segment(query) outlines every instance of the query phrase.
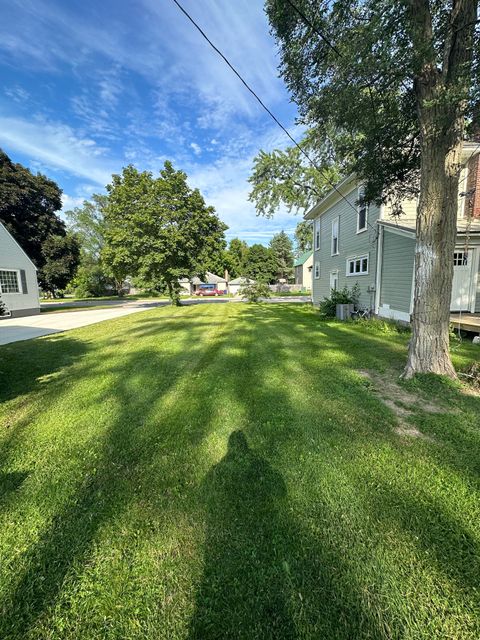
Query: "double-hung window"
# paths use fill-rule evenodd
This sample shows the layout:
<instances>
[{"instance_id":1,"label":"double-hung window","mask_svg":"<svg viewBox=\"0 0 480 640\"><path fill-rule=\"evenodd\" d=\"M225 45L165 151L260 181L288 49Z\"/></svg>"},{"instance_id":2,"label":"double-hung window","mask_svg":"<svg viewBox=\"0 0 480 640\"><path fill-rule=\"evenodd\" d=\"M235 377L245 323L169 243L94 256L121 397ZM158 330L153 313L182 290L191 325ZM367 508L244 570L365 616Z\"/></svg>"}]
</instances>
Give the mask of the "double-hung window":
<instances>
[{"instance_id":1,"label":"double-hung window","mask_svg":"<svg viewBox=\"0 0 480 640\"><path fill-rule=\"evenodd\" d=\"M338 255L339 251L339 216L332 221L331 247L331 255Z\"/></svg>"},{"instance_id":2,"label":"double-hung window","mask_svg":"<svg viewBox=\"0 0 480 640\"><path fill-rule=\"evenodd\" d=\"M347 259L347 265L346 274L347 276L366 275L368 274L369 260L369 255L364 255L362 256L358 256L352 257Z\"/></svg>"},{"instance_id":3,"label":"double-hung window","mask_svg":"<svg viewBox=\"0 0 480 640\"><path fill-rule=\"evenodd\" d=\"M364 201L364 195L365 195L363 187L359 187L358 190L357 220L357 234L367 230L368 218L368 205Z\"/></svg>"},{"instance_id":4,"label":"double-hung window","mask_svg":"<svg viewBox=\"0 0 480 640\"><path fill-rule=\"evenodd\" d=\"M21 293L19 281L19 273L15 270L0 270L0 293L6 294L11 293Z\"/></svg>"},{"instance_id":5,"label":"double-hung window","mask_svg":"<svg viewBox=\"0 0 480 640\"><path fill-rule=\"evenodd\" d=\"M314 267L314 275L315 279L319 279L320 275L320 263L317 261L316 260Z\"/></svg>"},{"instance_id":6,"label":"double-hung window","mask_svg":"<svg viewBox=\"0 0 480 640\"><path fill-rule=\"evenodd\" d=\"M315 220L314 229L314 249L319 251L320 247L320 241L321 223L320 218L319 218Z\"/></svg>"}]
</instances>

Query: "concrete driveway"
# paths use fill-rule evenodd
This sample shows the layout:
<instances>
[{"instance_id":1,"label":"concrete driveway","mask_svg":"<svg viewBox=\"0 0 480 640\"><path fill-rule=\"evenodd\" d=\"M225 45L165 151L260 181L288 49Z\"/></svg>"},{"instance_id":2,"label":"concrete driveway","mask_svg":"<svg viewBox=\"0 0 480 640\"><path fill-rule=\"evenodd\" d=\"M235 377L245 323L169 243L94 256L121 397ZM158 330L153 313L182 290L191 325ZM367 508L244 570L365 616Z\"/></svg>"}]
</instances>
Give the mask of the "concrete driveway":
<instances>
[{"instance_id":1,"label":"concrete driveway","mask_svg":"<svg viewBox=\"0 0 480 640\"><path fill-rule=\"evenodd\" d=\"M117 305L110 309L94 309L70 312L47 313L21 318L4 319L0 321L0 345L61 332L120 317L143 311L150 308L167 305L167 301L138 300L126 302L122 306Z\"/></svg>"}]
</instances>

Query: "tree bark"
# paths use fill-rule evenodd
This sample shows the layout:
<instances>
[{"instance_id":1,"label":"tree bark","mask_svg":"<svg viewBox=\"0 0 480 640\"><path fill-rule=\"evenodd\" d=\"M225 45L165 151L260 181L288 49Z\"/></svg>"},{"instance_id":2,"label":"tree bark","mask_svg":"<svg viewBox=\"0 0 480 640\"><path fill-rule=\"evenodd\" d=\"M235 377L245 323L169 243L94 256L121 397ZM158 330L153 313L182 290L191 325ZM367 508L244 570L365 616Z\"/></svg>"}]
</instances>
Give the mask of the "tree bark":
<instances>
[{"instance_id":1,"label":"tree bark","mask_svg":"<svg viewBox=\"0 0 480 640\"><path fill-rule=\"evenodd\" d=\"M470 79L469 74L471 65L473 28L469 25L475 18L479 0L453 0L449 31L445 43L442 68L438 67L434 45L433 24L428 0L410 0L414 47L419 54L418 70L414 82L420 128L421 160L421 178L416 233L414 304L412 316L412 330L407 363L402 377L409 379L418 373L434 373L456 378L456 373L450 358L449 345L450 308L453 273L453 256L456 239L459 173L464 129L464 116Z\"/></svg>"},{"instance_id":2,"label":"tree bark","mask_svg":"<svg viewBox=\"0 0 480 640\"><path fill-rule=\"evenodd\" d=\"M175 306L181 306L180 294L179 293L178 286L176 286L176 283L168 282L167 285L170 300L172 305Z\"/></svg>"}]
</instances>

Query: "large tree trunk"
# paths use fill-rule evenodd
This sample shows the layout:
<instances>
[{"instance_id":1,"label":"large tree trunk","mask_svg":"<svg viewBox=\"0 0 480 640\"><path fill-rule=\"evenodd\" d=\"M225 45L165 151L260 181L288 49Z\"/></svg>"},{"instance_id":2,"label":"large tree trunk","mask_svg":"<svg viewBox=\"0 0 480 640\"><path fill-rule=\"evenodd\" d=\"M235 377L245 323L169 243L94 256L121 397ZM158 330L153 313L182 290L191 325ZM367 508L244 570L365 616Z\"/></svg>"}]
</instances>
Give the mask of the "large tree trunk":
<instances>
[{"instance_id":1,"label":"large tree trunk","mask_svg":"<svg viewBox=\"0 0 480 640\"><path fill-rule=\"evenodd\" d=\"M418 210L415 261L415 278L414 301L412 320L412 335L404 377L409 378L418 373L434 373L457 377L449 354L449 340L450 306L453 272L453 258L456 236L458 179L458 169L461 151L461 143L446 153L444 147L438 143L427 143L422 150L421 191Z\"/></svg>"},{"instance_id":2,"label":"large tree trunk","mask_svg":"<svg viewBox=\"0 0 480 640\"><path fill-rule=\"evenodd\" d=\"M410 0L413 42L418 56L418 68L414 83L421 140L421 176L416 235L414 303L412 318L412 331L407 364L402 377L409 378L418 373L432 373L457 377L449 354L449 325L453 269L453 256L456 238L458 198L458 178L460 166L466 102L471 81L471 71L473 27L476 17L478 0L452 0L449 29L445 39L442 65L438 65L433 23L428 0Z\"/></svg>"}]
</instances>

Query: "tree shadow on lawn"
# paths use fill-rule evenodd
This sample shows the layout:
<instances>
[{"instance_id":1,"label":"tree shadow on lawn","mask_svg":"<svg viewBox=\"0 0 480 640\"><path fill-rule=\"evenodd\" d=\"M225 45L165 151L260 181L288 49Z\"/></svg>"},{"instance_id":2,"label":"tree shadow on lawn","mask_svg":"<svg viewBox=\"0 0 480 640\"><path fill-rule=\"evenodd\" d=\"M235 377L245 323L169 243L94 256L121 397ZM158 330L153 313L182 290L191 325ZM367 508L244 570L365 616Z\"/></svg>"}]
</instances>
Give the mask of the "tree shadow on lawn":
<instances>
[{"instance_id":1,"label":"tree shadow on lawn","mask_svg":"<svg viewBox=\"0 0 480 640\"><path fill-rule=\"evenodd\" d=\"M189 468L194 469L200 444L211 427L211 404L204 402L215 380L204 369L229 337L226 333L211 344L200 342L201 326L196 332L194 325L184 342L194 337L195 341L188 358L145 350L135 351L114 370L116 383L105 394L105 399L112 395L117 399L118 416L105 434L99 454L83 472L83 480L77 490L56 513L36 544L19 560L22 568L14 578L8 599L3 605L0 627L0 637L23 638L32 632L58 600L59 594L80 575L101 527L127 510L131 502L140 500L143 492L157 507L166 501L170 509L182 507L182 501L177 499L172 506L171 491L188 483L184 464L189 458ZM198 393L180 406L174 402L167 415L157 414L158 401L173 393L179 384L187 390L189 379L197 386ZM95 368L89 361L78 375L96 376ZM179 415L183 412L183 430L179 429ZM129 374L134 374L136 385L131 387ZM170 455L176 443L175 455ZM160 477L163 485L157 486ZM182 371L185 377L178 377Z\"/></svg>"},{"instance_id":2,"label":"tree shadow on lawn","mask_svg":"<svg viewBox=\"0 0 480 640\"><path fill-rule=\"evenodd\" d=\"M304 461L314 452L323 465L345 448L347 459L357 447L394 444L392 413L375 397L367 397L361 406L355 406L356 394L366 393L361 380L351 374L354 358L348 353L339 365L305 358L318 345L286 322L269 327L252 311L229 322L228 304L226 308L225 330L214 327L212 344L205 340L204 319L190 327L174 354L153 351L151 346L127 355L115 369L115 384L104 394L116 398L118 413L103 439L97 459L84 469L83 482L59 509L37 543L23 558L0 621L0 637L21 638L38 632L38 625L49 621L51 608L61 606L68 620L68 606L63 599L82 576L103 527L127 511L132 502L144 501L160 525L165 512L197 516L200 497L206 513L205 571L199 584L190 631L191 638L366 638L402 637L403 621L382 602L382 585L374 585L380 595L373 605L369 599L368 574L362 574L361 559L353 559L344 549L363 544L368 533L359 529L343 530L330 502L317 493L300 503L288 500L286 490L299 480L305 487L322 480L322 472L308 468L309 478L303 477ZM209 401L213 391L235 397L241 410L226 423L225 436L234 428L227 454L207 475L200 491L196 471L206 466L203 444L215 428L220 433L221 400ZM292 354L309 385L296 402L289 381L297 371L285 354ZM99 621L79 619L75 628L88 637L85 628L91 625L90 637L101 637L105 630L93 627ZM96 369L89 361L78 375L96 375ZM141 608L142 593L138 593L140 615L148 615ZM162 605L155 614L162 625ZM347 479L354 489L357 477Z\"/></svg>"},{"instance_id":3,"label":"tree shadow on lawn","mask_svg":"<svg viewBox=\"0 0 480 640\"><path fill-rule=\"evenodd\" d=\"M69 366L73 364L87 352L89 346L84 342L64 334L59 334L41 338L0 346L0 402L8 401L20 395L27 395L30 391L42 388L43 383L41 379L60 371L63 377Z\"/></svg>"}]
</instances>

